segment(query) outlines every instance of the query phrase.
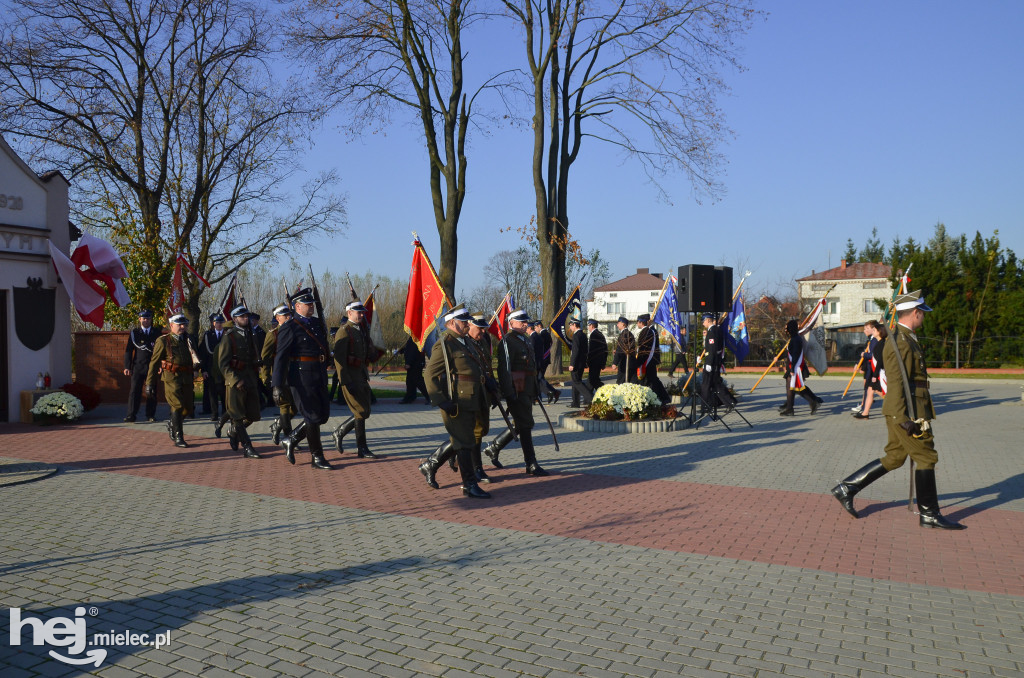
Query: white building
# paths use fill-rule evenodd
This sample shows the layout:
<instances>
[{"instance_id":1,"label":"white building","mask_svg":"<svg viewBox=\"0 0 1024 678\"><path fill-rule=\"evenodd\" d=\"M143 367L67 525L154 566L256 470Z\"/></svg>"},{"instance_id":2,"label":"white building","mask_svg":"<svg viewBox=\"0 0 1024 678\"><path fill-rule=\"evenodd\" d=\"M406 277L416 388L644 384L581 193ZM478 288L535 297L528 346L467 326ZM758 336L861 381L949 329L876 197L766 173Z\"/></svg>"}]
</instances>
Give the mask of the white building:
<instances>
[{"instance_id":1,"label":"white building","mask_svg":"<svg viewBox=\"0 0 1024 678\"><path fill-rule=\"evenodd\" d=\"M68 182L56 171L37 176L17 155L0 135L0 423L20 420L20 392L34 390L38 373L49 373L54 388L71 381L71 353L70 300L55 272L47 244L49 239L60 252L69 253L73 227L69 221Z\"/></svg>"},{"instance_id":2,"label":"white building","mask_svg":"<svg viewBox=\"0 0 1024 678\"><path fill-rule=\"evenodd\" d=\"M635 323L638 315L645 313L653 313L666 280L658 273L651 274L648 268L638 268L635 274L599 287L594 288L594 299L588 302L589 317L598 321L601 331L608 337L615 337L618 333L615 324L619 316L625 316L631 324Z\"/></svg>"},{"instance_id":3,"label":"white building","mask_svg":"<svg viewBox=\"0 0 1024 678\"><path fill-rule=\"evenodd\" d=\"M817 301L835 284L835 288L828 295L822 318L825 329L858 325L862 326L868 320L880 318L883 312L876 303L876 299L889 300L893 291L889 281L891 266L879 263L863 263L847 264L846 260L842 260L840 266L798 279L801 308L807 309Z\"/></svg>"}]
</instances>

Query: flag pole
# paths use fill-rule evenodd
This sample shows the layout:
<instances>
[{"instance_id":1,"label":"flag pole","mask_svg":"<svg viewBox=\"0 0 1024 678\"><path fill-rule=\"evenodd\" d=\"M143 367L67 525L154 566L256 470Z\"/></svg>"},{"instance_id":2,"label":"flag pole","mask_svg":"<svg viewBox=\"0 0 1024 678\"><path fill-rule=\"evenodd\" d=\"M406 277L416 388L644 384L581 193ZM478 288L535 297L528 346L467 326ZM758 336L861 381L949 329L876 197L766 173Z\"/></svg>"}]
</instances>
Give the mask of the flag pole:
<instances>
[{"instance_id":1,"label":"flag pole","mask_svg":"<svg viewBox=\"0 0 1024 678\"><path fill-rule=\"evenodd\" d=\"M497 308L493 314L488 322L489 326L495 319L511 293L511 289L509 289L502 299Z\"/></svg>"},{"instance_id":2,"label":"flag pole","mask_svg":"<svg viewBox=\"0 0 1024 678\"><path fill-rule=\"evenodd\" d=\"M783 347L770 364L765 371L751 389L749 393L753 392L787 349L788 341L786 346ZM824 300L835 287L838 283L833 283L832 287L829 288L808 314L800 325L800 328L809 321L815 310Z\"/></svg>"},{"instance_id":3,"label":"flag pole","mask_svg":"<svg viewBox=\"0 0 1024 678\"><path fill-rule=\"evenodd\" d=\"M690 374L683 386L683 392L686 388L689 385L690 381L697 372L697 367L703 359L707 351L702 351L695 362L694 369ZM734 303L746 279L751 275L751 271L746 271L740 283L737 287L732 296L732 302ZM720 318L717 324L721 324L721 318Z\"/></svg>"},{"instance_id":4,"label":"flag pole","mask_svg":"<svg viewBox=\"0 0 1024 678\"><path fill-rule=\"evenodd\" d=\"M901 277L901 280L892 293L891 298L883 314L883 322L889 323L890 322L887 318L891 312L892 307L894 306L895 300L900 294L905 293L904 288L904 282L914 262L911 263ZM860 369L864 359L863 352L844 391L842 397L845 398L850 387ZM870 346L870 340L866 343L865 352Z\"/></svg>"},{"instance_id":5,"label":"flag pole","mask_svg":"<svg viewBox=\"0 0 1024 678\"><path fill-rule=\"evenodd\" d=\"M417 232L412 231L415 240L413 246L422 250L422 254L428 266L429 271L437 284L450 308L455 305L441 284L435 268L433 266L428 255L419 238Z\"/></svg>"}]
</instances>

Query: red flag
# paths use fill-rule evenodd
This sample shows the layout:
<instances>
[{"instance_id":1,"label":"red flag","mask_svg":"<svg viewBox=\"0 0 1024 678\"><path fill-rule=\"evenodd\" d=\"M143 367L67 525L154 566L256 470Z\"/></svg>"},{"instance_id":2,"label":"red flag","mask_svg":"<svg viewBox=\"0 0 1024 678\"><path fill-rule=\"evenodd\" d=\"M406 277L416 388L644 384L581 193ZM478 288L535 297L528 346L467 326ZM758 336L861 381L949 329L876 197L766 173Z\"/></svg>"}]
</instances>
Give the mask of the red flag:
<instances>
[{"instance_id":1,"label":"red flag","mask_svg":"<svg viewBox=\"0 0 1024 678\"><path fill-rule=\"evenodd\" d=\"M505 297L495 313L493 318L488 328L488 332L500 340L508 333L508 317L513 310L513 304L511 292Z\"/></svg>"},{"instance_id":2,"label":"red flag","mask_svg":"<svg viewBox=\"0 0 1024 678\"><path fill-rule=\"evenodd\" d=\"M226 319L230 319L230 312L237 306L236 299L237 289L236 291L237 281L237 275L233 275L233 276L229 283L221 303L221 311L225 318Z\"/></svg>"},{"instance_id":3,"label":"red flag","mask_svg":"<svg viewBox=\"0 0 1024 678\"><path fill-rule=\"evenodd\" d=\"M176 263L172 280L170 297L168 301L168 309L172 316L183 312L183 300L184 298L182 276L182 259L179 257Z\"/></svg>"},{"instance_id":4,"label":"red flag","mask_svg":"<svg viewBox=\"0 0 1024 678\"><path fill-rule=\"evenodd\" d=\"M210 283L204 279L188 261L184 257L183 253L179 252L177 256L177 262L179 266L182 265L190 271L206 288L210 288Z\"/></svg>"},{"instance_id":5,"label":"red flag","mask_svg":"<svg viewBox=\"0 0 1024 678\"><path fill-rule=\"evenodd\" d=\"M85 233L70 258L54 248L52 241L48 243L53 264L80 317L98 327L102 327L105 319L104 308L108 296L117 305L123 307L131 300L120 280L128 275L123 263L111 244Z\"/></svg>"},{"instance_id":6,"label":"red flag","mask_svg":"<svg viewBox=\"0 0 1024 678\"><path fill-rule=\"evenodd\" d=\"M446 300L446 295L424 249L417 237L414 243L415 248L411 266L404 320L404 329L422 351L423 345L433 328L434 322Z\"/></svg>"}]
</instances>

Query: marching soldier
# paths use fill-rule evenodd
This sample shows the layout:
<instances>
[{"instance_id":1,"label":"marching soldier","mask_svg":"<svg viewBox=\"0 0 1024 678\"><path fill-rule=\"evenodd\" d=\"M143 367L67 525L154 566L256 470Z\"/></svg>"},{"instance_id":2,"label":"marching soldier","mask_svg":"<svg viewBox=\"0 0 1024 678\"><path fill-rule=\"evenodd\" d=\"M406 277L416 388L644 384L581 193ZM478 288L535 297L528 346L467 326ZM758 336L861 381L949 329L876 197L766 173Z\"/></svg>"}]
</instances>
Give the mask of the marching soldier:
<instances>
[{"instance_id":1,"label":"marching soldier","mask_svg":"<svg viewBox=\"0 0 1024 678\"><path fill-rule=\"evenodd\" d=\"M232 450L237 450L240 444L245 458L261 458L255 450L247 431L247 426L261 419L258 389L258 369L259 357L249 325L249 310L244 306L239 306L231 311L232 327L225 331L216 353L216 361L224 380L226 415L230 420L229 441Z\"/></svg>"},{"instance_id":2,"label":"marching soldier","mask_svg":"<svg viewBox=\"0 0 1024 678\"><path fill-rule=\"evenodd\" d=\"M717 323L715 314L705 312L702 316L702 323L705 329L704 340L704 370L701 382L701 398L707 408L716 409L721 406L725 406L726 414L735 407L736 401L723 382L721 375L721 371L724 361L724 354L725 346L721 326Z\"/></svg>"},{"instance_id":3,"label":"marching soldier","mask_svg":"<svg viewBox=\"0 0 1024 678\"><path fill-rule=\"evenodd\" d=\"M194 370L200 367L200 361L187 334L188 319L179 313L169 319L170 334L164 335L155 342L146 377L147 400L156 401L156 381L158 373L164 385L165 398L170 408L168 431L171 439L177 447L184 448L188 446L183 437L183 424L184 418L191 415L194 409L193 380Z\"/></svg>"},{"instance_id":4,"label":"marching soldier","mask_svg":"<svg viewBox=\"0 0 1024 678\"><path fill-rule=\"evenodd\" d=\"M158 326L153 326L151 310L141 310L138 315L140 327L132 329L129 333L124 355L124 375L130 377L130 386L127 413L123 421L134 424L140 405L143 391L157 338L161 336L163 330ZM157 398L147 396L145 409L147 422L155 422Z\"/></svg>"},{"instance_id":5,"label":"marching soldier","mask_svg":"<svg viewBox=\"0 0 1024 678\"><path fill-rule=\"evenodd\" d=\"M639 335L637 339L637 365L641 375L639 383L652 389L663 405L671 400L658 375L658 366L660 362L660 349L657 332L650 324L650 315L645 313L637 317L637 325L640 329Z\"/></svg>"},{"instance_id":6,"label":"marching soldier","mask_svg":"<svg viewBox=\"0 0 1024 678\"><path fill-rule=\"evenodd\" d=\"M479 356L467 336L471 315L459 304L444 316L446 330L435 345L427 365L425 378L431 402L442 410L442 420L449 435L451 448L456 456L462 480L463 495L473 498L491 498L490 494L480 489L474 469L473 451L477 443L476 430L482 412L487 413L486 375ZM436 460L429 475L421 468L431 485L436 488L436 482L431 483L433 473L442 462ZM439 456L440 449L424 464Z\"/></svg>"},{"instance_id":7,"label":"marching soldier","mask_svg":"<svg viewBox=\"0 0 1024 678\"><path fill-rule=\"evenodd\" d=\"M285 391L289 390L296 410L303 420L283 441L287 459L291 464L295 463L294 453L300 441L305 437L308 441L314 469L329 470L333 468L325 459L320 436L320 427L328 421L330 414L330 398L328 392L327 366L330 356L326 327L320 318L314 318L315 298L310 288L304 288L293 296L294 316L291 322L284 323L277 334L277 351L272 372L273 401L280 407L286 397Z\"/></svg>"},{"instance_id":8,"label":"marching soldier","mask_svg":"<svg viewBox=\"0 0 1024 678\"><path fill-rule=\"evenodd\" d=\"M526 334L529 318L525 310L517 309L509 315L510 330L498 345L498 379L501 393L508 405L523 451L527 475L544 476L549 475L537 462L532 436L534 422L532 408L534 399L538 398L539 388L536 358ZM504 430L484 451L496 468L504 468L498 459L500 451L515 437L511 430Z\"/></svg>"},{"instance_id":9,"label":"marching soldier","mask_svg":"<svg viewBox=\"0 0 1024 678\"><path fill-rule=\"evenodd\" d=\"M202 363L203 387L203 400L204 412L209 415L211 421L217 422L225 408L225 395L223 379L218 378L215 357L217 347L223 335L223 326L225 319L221 313L213 313L209 315L210 328L205 331L199 342L199 353Z\"/></svg>"},{"instance_id":10,"label":"marching soldier","mask_svg":"<svg viewBox=\"0 0 1024 678\"><path fill-rule=\"evenodd\" d=\"M587 360L588 372L588 381L591 388L594 393L602 386L602 380L600 374L606 365L608 352L607 341L603 333L598 328L598 322L591 318L587 321L588 331L588 356Z\"/></svg>"},{"instance_id":11,"label":"marching soldier","mask_svg":"<svg viewBox=\"0 0 1024 678\"><path fill-rule=\"evenodd\" d=\"M570 327L573 331L569 361L570 380L572 391L571 407L578 408L582 405L589 405L592 400L594 392L587 383L583 381L584 373L588 359L588 337L582 332L579 319L574 318L569 321Z\"/></svg>"},{"instance_id":12,"label":"marching soldier","mask_svg":"<svg viewBox=\"0 0 1024 678\"><path fill-rule=\"evenodd\" d=\"M332 432L338 452L343 453L342 439L354 428L356 433L357 454L359 458L377 458L369 449L366 440L366 419L370 416L372 395L369 383L368 365L379 359L379 353L371 340L364 318L366 309L361 302L356 301L347 305L346 310L348 322L342 324L335 334L333 349L335 368L342 394L352 415Z\"/></svg>"},{"instance_id":13,"label":"marching soldier","mask_svg":"<svg viewBox=\"0 0 1024 678\"><path fill-rule=\"evenodd\" d=\"M618 335L613 356L613 365L617 367L617 384L628 383L636 383L636 371L635 358L637 346L636 341L632 333L628 328L629 322L624 316L620 316L617 321Z\"/></svg>"},{"instance_id":14,"label":"marching soldier","mask_svg":"<svg viewBox=\"0 0 1024 678\"><path fill-rule=\"evenodd\" d=\"M883 457L873 461L840 482L830 491L851 516L859 518L853 504L853 497L867 486L890 471L900 468L909 456L917 465L914 478L916 484L920 526L950 530L967 529L964 525L950 521L942 516L938 505L935 470L938 459L931 422L935 417L923 352L917 340L916 331L921 327L926 313L932 310L925 302L920 289L898 297L895 302L898 324L885 343L883 353L886 370L887 389L883 407L888 435Z\"/></svg>"},{"instance_id":15,"label":"marching soldier","mask_svg":"<svg viewBox=\"0 0 1024 678\"><path fill-rule=\"evenodd\" d=\"M286 305L281 305L274 310L274 319L277 324L267 333L262 346L261 357L260 378L265 390L272 392L272 373L277 350L277 340L279 331L292 318L292 310ZM279 416L270 426L275 446L280 444L282 435L287 436L292 432L291 420L296 414L290 391L282 388L279 407Z\"/></svg>"}]
</instances>

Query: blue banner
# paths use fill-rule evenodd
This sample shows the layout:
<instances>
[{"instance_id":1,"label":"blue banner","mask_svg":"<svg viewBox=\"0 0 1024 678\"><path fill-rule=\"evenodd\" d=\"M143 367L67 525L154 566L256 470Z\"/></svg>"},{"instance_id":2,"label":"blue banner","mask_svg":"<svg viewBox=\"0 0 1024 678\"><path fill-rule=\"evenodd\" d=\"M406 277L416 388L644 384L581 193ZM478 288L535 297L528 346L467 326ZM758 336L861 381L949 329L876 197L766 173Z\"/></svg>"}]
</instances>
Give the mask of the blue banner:
<instances>
[{"instance_id":1,"label":"blue banner","mask_svg":"<svg viewBox=\"0 0 1024 678\"><path fill-rule=\"evenodd\" d=\"M724 333L724 340L727 348L732 351L739 364L745 359L749 352L749 339L745 319L745 311L742 294L735 299L732 308L723 324Z\"/></svg>"},{"instance_id":2,"label":"blue banner","mask_svg":"<svg viewBox=\"0 0 1024 678\"><path fill-rule=\"evenodd\" d=\"M566 334L566 324L570 318L581 319L581 294L580 287L578 284L561 309L556 315L549 326L561 340L565 344L566 348L570 348L570 343L569 338Z\"/></svg>"},{"instance_id":3,"label":"blue banner","mask_svg":"<svg viewBox=\"0 0 1024 678\"><path fill-rule=\"evenodd\" d=\"M653 316L653 322L661 326L681 346L685 347L685 343L680 322L674 282L670 279Z\"/></svg>"}]
</instances>

